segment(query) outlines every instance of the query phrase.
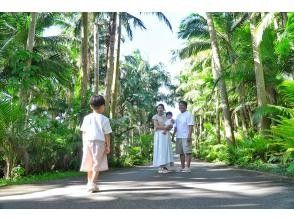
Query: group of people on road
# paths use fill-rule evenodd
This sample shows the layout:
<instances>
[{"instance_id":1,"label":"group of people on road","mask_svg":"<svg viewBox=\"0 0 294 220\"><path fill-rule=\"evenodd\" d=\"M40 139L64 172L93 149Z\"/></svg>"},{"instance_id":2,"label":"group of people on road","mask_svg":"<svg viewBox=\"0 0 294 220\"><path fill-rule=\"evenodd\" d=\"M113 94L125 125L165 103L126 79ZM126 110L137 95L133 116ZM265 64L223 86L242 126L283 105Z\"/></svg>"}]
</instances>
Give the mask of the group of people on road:
<instances>
[{"instance_id":1,"label":"group of people on road","mask_svg":"<svg viewBox=\"0 0 294 220\"><path fill-rule=\"evenodd\" d=\"M159 168L158 173L167 173L174 164L174 157L172 147L172 143L176 134L176 153L180 155L181 167L176 171L183 172L191 172L190 167L192 150L191 148L192 138L192 132L194 123L192 115L187 110L187 103L184 101L179 101L179 107L180 113L175 120L171 117L173 116L171 112L164 113L165 108L163 104L159 104L156 108L157 114L152 117L154 127L153 166ZM96 184L100 171L108 170L107 154L110 152L110 135L112 131L109 120L106 116L103 115L105 108L105 100L103 96L99 95L90 97L90 105L92 112L84 117L80 130L82 131L83 145L83 153L80 171L87 172L87 191L92 192L96 192L100 190ZM175 129L171 138L170 129Z\"/></svg>"},{"instance_id":2,"label":"group of people on road","mask_svg":"<svg viewBox=\"0 0 294 220\"><path fill-rule=\"evenodd\" d=\"M154 125L154 141L153 162L153 166L159 168L158 173L167 173L172 170L174 170L173 166L174 164L174 157L172 147L172 142L176 142L176 153L180 155L181 167L175 170L178 172L191 172L190 166L192 157L192 135L194 123L193 117L191 113L187 111L187 102L183 101L179 101L179 108L180 112L175 121L172 117L172 113L168 112L164 113L165 108L163 104L159 104L156 108L157 114L152 117ZM168 132L172 129L174 129L173 133L171 138L170 132ZM176 134L176 141L174 140Z\"/></svg>"}]
</instances>

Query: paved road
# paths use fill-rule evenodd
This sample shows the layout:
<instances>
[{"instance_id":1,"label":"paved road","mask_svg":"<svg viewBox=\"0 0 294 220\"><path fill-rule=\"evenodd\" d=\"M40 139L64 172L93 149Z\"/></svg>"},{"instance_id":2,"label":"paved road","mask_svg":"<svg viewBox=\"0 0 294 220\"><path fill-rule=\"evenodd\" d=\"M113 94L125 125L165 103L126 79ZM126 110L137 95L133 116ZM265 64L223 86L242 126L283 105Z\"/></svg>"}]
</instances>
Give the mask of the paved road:
<instances>
[{"instance_id":1,"label":"paved road","mask_svg":"<svg viewBox=\"0 0 294 220\"><path fill-rule=\"evenodd\" d=\"M52 181L42 184L31 184L18 186L0 187L0 208L10 209L15 208L33 209L40 208L73 208L77 209L82 208L120 208L124 209L143 208L161 209L170 208L243 208L294 208L294 182L293 180L259 172L230 168L197 161L192 163L192 173L178 173L158 174L154 168L146 166L129 169L120 169L107 172L101 174L101 180L99 183L101 192L92 194L85 192L85 182L84 178L72 178L64 180Z\"/></svg>"}]
</instances>

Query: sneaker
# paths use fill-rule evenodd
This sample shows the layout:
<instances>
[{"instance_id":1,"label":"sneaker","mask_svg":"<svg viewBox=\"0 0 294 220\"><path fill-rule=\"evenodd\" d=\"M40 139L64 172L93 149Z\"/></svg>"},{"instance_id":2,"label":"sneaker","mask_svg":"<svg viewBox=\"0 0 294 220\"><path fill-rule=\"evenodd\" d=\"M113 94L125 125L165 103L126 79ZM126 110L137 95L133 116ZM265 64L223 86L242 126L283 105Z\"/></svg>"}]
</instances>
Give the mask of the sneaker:
<instances>
[{"instance_id":1,"label":"sneaker","mask_svg":"<svg viewBox=\"0 0 294 220\"><path fill-rule=\"evenodd\" d=\"M185 168L178 168L177 167L176 172L180 173L181 171L182 173Z\"/></svg>"},{"instance_id":2,"label":"sneaker","mask_svg":"<svg viewBox=\"0 0 294 220\"><path fill-rule=\"evenodd\" d=\"M169 168L163 167L159 169L158 172L159 173L168 173L171 172L167 169Z\"/></svg>"},{"instance_id":3,"label":"sneaker","mask_svg":"<svg viewBox=\"0 0 294 220\"><path fill-rule=\"evenodd\" d=\"M191 169L187 167L184 168L184 170L183 168L181 172L190 173L191 171Z\"/></svg>"},{"instance_id":4,"label":"sneaker","mask_svg":"<svg viewBox=\"0 0 294 220\"><path fill-rule=\"evenodd\" d=\"M87 184L87 191L90 192L95 193L93 192L98 192L99 191L99 187L94 183L90 184Z\"/></svg>"},{"instance_id":5,"label":"sneaker","mask_svg":"<svg viewBox=\"0 0 294 220\"><path fill-rule=\"evenodd\" d=\"M169 170L168 169L164 169L163 168L162 173L167 174L165 173L169 173Z\"/></svg>"}]
</instances>

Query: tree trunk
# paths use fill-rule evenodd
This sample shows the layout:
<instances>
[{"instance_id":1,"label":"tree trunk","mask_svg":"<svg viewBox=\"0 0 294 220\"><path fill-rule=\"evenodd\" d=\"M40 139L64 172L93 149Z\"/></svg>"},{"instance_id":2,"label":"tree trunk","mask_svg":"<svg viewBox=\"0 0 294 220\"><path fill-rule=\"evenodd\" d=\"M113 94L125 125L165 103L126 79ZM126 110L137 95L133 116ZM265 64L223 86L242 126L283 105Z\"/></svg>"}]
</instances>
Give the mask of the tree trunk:
<instances>
[{"instance_id":1,"label":"tree trunk","mask_svg":"<svg viewBox=\"0 0 294 220\"><path fill-rule=\"evenodd\" d=\"M216 99L215 110L216 114L215 112L216 116L216 130L217 142L219 145L221 141L220 126L220 118L219 103L219 93L217 89L216 94Z\"/></svg>"},{"instance_id":2,"label":"tree trunk","mask_svg":"<svg viewBox=\"0 0 294 220\"><path fill-rule=\"evenodd\" d=\"M6 165L4 174L5 178L5 179L9 179L11 175L11 168L12 170L11 166L12 167L11 163L7 157L6 161Z\"/></svg>"},{"instance_id":3,"label":"tree trunk","mask_svg":"<svg viewBox=\"0 0 294 220\"><path fill-rule=\"evenodd\" d=\"M37 14L36 12L32 12L31 15L31 20L29 30L27 41L26 48L28 51L32 52L33 50L35 38L35 32L36 26ZM29 65L31 65L31 58L30 61Z\"/></svg>"},{"instance_id":4,"label":"tree trunk","mask_svg":"<svg viewBox=\"0 0 294 220\"><path fill-rule=\"evenodd\" d=\"M196 149L199 148L199 130L200 132L199 125L199 116L196 115L195 118L196 116L196 122L194 132L196 138L195 141Z\"/></svg>"},{"instance_id":5,"label":"tree trunk","mask_svg":"<svg viewBox=\"0 0 294 220\"><path fill-rule=\"evenodd\" d=\"M268 102L273 105L276 105L277 103L277 93L274 86L270 85L269 85L267 87L266 85L267 96L268 98Z\"/></svg>"},{"instance_id":6,"label":"tree trunk","mask_svg":"<svg viewBox=\"0 0 294 220\"><path fill-rule=\"evenodd\" d=\"M203 118L201 114L199 116L199 137L200 141L202 141L203 131Z\"/></svg>"},{"instance_id":7,"label":"tree trunk","mask_svg":"<svg viewBox=\"0 0 294 220\"><path fill-rule=\"evenodd\" d=\"M250 120L250 124L252 128L252 130L255 130L253 118L252 113L251 107L249 105L247 109L248 111L248 115Z\"/></svg>"},{"instance_id":8,"label":"tree trunk","mask_svg":"<svg viewBox=\"0 0 294 220\"><path fill-rule=\"evenodd\" d=\"M24 88L21 92L21 104L24 109L26 109L26 111L24 127L27 128L30 115L30 111L31 109L30 107L33 94L32 95L32 90L33 89L29 88L28 89ZM35 40L35 34L37 19L37 13L35 12L31 12L30 15L31 22L30 23L27 40L26 45L26 50L32 53L33 51ZM24 162L26 174L29 170L29 155L26 150L26 148L23 148L24 154L23 153L24 158L23 162ZM32 61L31 57L28 61L26 68L25 66L25 71L28 71L31 66ZM13 167L10 167L10 172ZM10 173L7 174L10 175Z\"/></svg>"},{"instance_id":9,"label":"tree trunk","mask_svg":"<svg viewBox=\"0 0 294 220\"><path fill-rule=\"evenodd\" d=\"M238 101L242 106L240 110L240 115L242 127L243 132L246 134L247 134L246 116L245 104L245 101L244 86L242 82L241 83L238 87L237 91L239 95L239 101Z\"/></svg>"},{"instance_id":10,"label":"tree trunk","mask_svg":"<svg viewBox=\"0 0 294 220\"><path fill-rule=\"evenodd\" d=\"M27 51L32 52L33 50L35 39L35 33L37 17L37 13L35 12L31 12L30 17L30 24L28 32L27 40L26 45L26 49ZM19 100L21 101L21 106L24 108L22 109L26 109L27 105L29 105L31 92L30 92L25 88L23 88L20 93L20 97L23 97ZM28 71L31 65L32 60L31 57L28 61L27 65L24 69L24 71ZM28 117L28 113L29 115L30 108L28 108L26 112L26 120Z\"/></svg>"},{"instance_id":11,"label":"tree trunk","mask_svg":"<svg viewBox=\"0 0 294 220\"><path fill-rule=\"evenodd\" d=\"M281 12L282 21L282 25L285 29L287 21L288 17L287 16L287 12Z\"/></svg>"},{"instance_id":12,"label":"tree trunk","mask_svg":"<svg viewBox=\"0 0 294 220\"><path fill-rule=\"evenodd\" d=\"M81 120L83 116L83 115L86 110L87 106L87 99L86 94L87 96L88 78L88 33L88 14L87 12L83 12L82 15L82 48L81 53L82 59L82 71L81 90L80 94L81 96Z\"/></svg>"},{"instance_id":13,"label":"tree trunk","mask_svg":"<svg viewBox=\"0 0 294 220\"><path fill-rule=\"evenodd\" d=\"M217 42L216 33L213 22L212 17L210 13L206 13L207 15L207 20L208 26L211 42L212 55L213 63L213 67L215 72L214 76L218 78L214 78L215 82L219 81L218 82L218 85L220 93L222 108L223 109L224 121L225 130L226 138L228 145L234 145L235 143L234 135L232 126L231 113L230 111L228 99L226 85L223 76L221 63L219 55L218 43Z\"/></svg>"},{"instance_id":14,"label":"tree trunk","mask_svg":"<svg viewBox=\"0 0 294 220\"><path fill-rule=\"evenodd\" d=\"M105 70L107 75L108 61L109 57L110 43L111 27L112 23L112 19L111 17L108 23L107 22L108 29L106 39L106 49L105 47L106 51L105 50L106 58L106 67Z\"/></svg>"},{"instance_id":15,"label":"tree trunk","mask_svg":"<svg viewBox=\"0 0 294 220\"><path fill-rule=\"evenodd\" d=\"M119 15L118 13L117 19L118 19L117 38L116 37L117 41L116 46L117 46L116 51L116 59L115 64L114 73L111 91L111 118L116 118L116 114L117 96L118 89L120 74L120 67L119 69L120 62L119 64L120 56L120 52L121 34L121 20Z\"/></svg>"},{"instance_id":16,"label":"tree trunk","mask_svg":"<svg viewBox=\"0 0 294 220\"><path fill-rule=\"evenodd\" d=\"M114 61L114 48L115 44L116 26L116 20L117 14L115 11L112 15L111 22L111 29L109 43L109 56L107 62L107 70L105 86L106 88L105 96L105 100L106 108L105 109L106 115L109 115L110 109L110 99L112 83L113 79Z\"/></svg>"},{"instance_id":17,"label":"tree trunk","mask_svg":"<svg viewBox=\"0 0 294 220\"><path fill-rule=\"evenodd\" d=\"M93 35L94 41L94 91L96 95L98 95L99 89L99 25L98 20L95 19L94 26L94 37Z\"/></svg>"},{"instance_id":18,"label":"tree trunk","mask_svg":"<svg viewBox=\"0 0 294 220\"><path fill-rule=\"evenodd\" d=\"M252 46L254 62L255 72L256 83L257 95L258 106L261 107L267 105L268 103L266 95L265 83L264 79L264 75L262 61L260 55L260 45L257 41L256 36L256 29L252 16L250 16L250 29L252 41ZM268 120L264 117L263 116L259 123L259 128L261 132L263 132L267 129L269 128L269 124Z\"/></svg>"}]
</instances>

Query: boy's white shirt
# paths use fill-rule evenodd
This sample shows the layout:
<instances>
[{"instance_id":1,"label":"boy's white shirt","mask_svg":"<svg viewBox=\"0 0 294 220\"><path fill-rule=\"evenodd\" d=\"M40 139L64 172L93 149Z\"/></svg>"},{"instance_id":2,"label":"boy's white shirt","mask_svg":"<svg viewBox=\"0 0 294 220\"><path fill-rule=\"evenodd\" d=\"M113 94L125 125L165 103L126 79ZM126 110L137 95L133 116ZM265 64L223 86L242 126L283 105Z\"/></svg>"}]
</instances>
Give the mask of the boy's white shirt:
<instances>
[{"instance_id":1,"label":"boy's white shirt","mask_svg":"<svg viewBox=\"0 0 294 220\"><path fill-rule=\"evenodd\" d=\"M189 127L190 125L194 125L194 121L193 116L190 112L186 111L184 113L180 113L177 117L176 122L174 126L176 129L177 127L176 136L178 138L188 138L189 131Z\"/></svg>"},{"instance_id":2,"label":"boy's white shirt","mask_svg":"<svg viewBox=\"0 0 294 220\"><path fill-rule=\"evenodd\" d=\"M109 121L109 119L105 116L101 114L94 112L92 112L84 117L82 125L80 129L82 132L83 130L83 140L96 140L105 141L105 136L106 134L110 134L112 131Z\"/></svg>"}]
</instances>

